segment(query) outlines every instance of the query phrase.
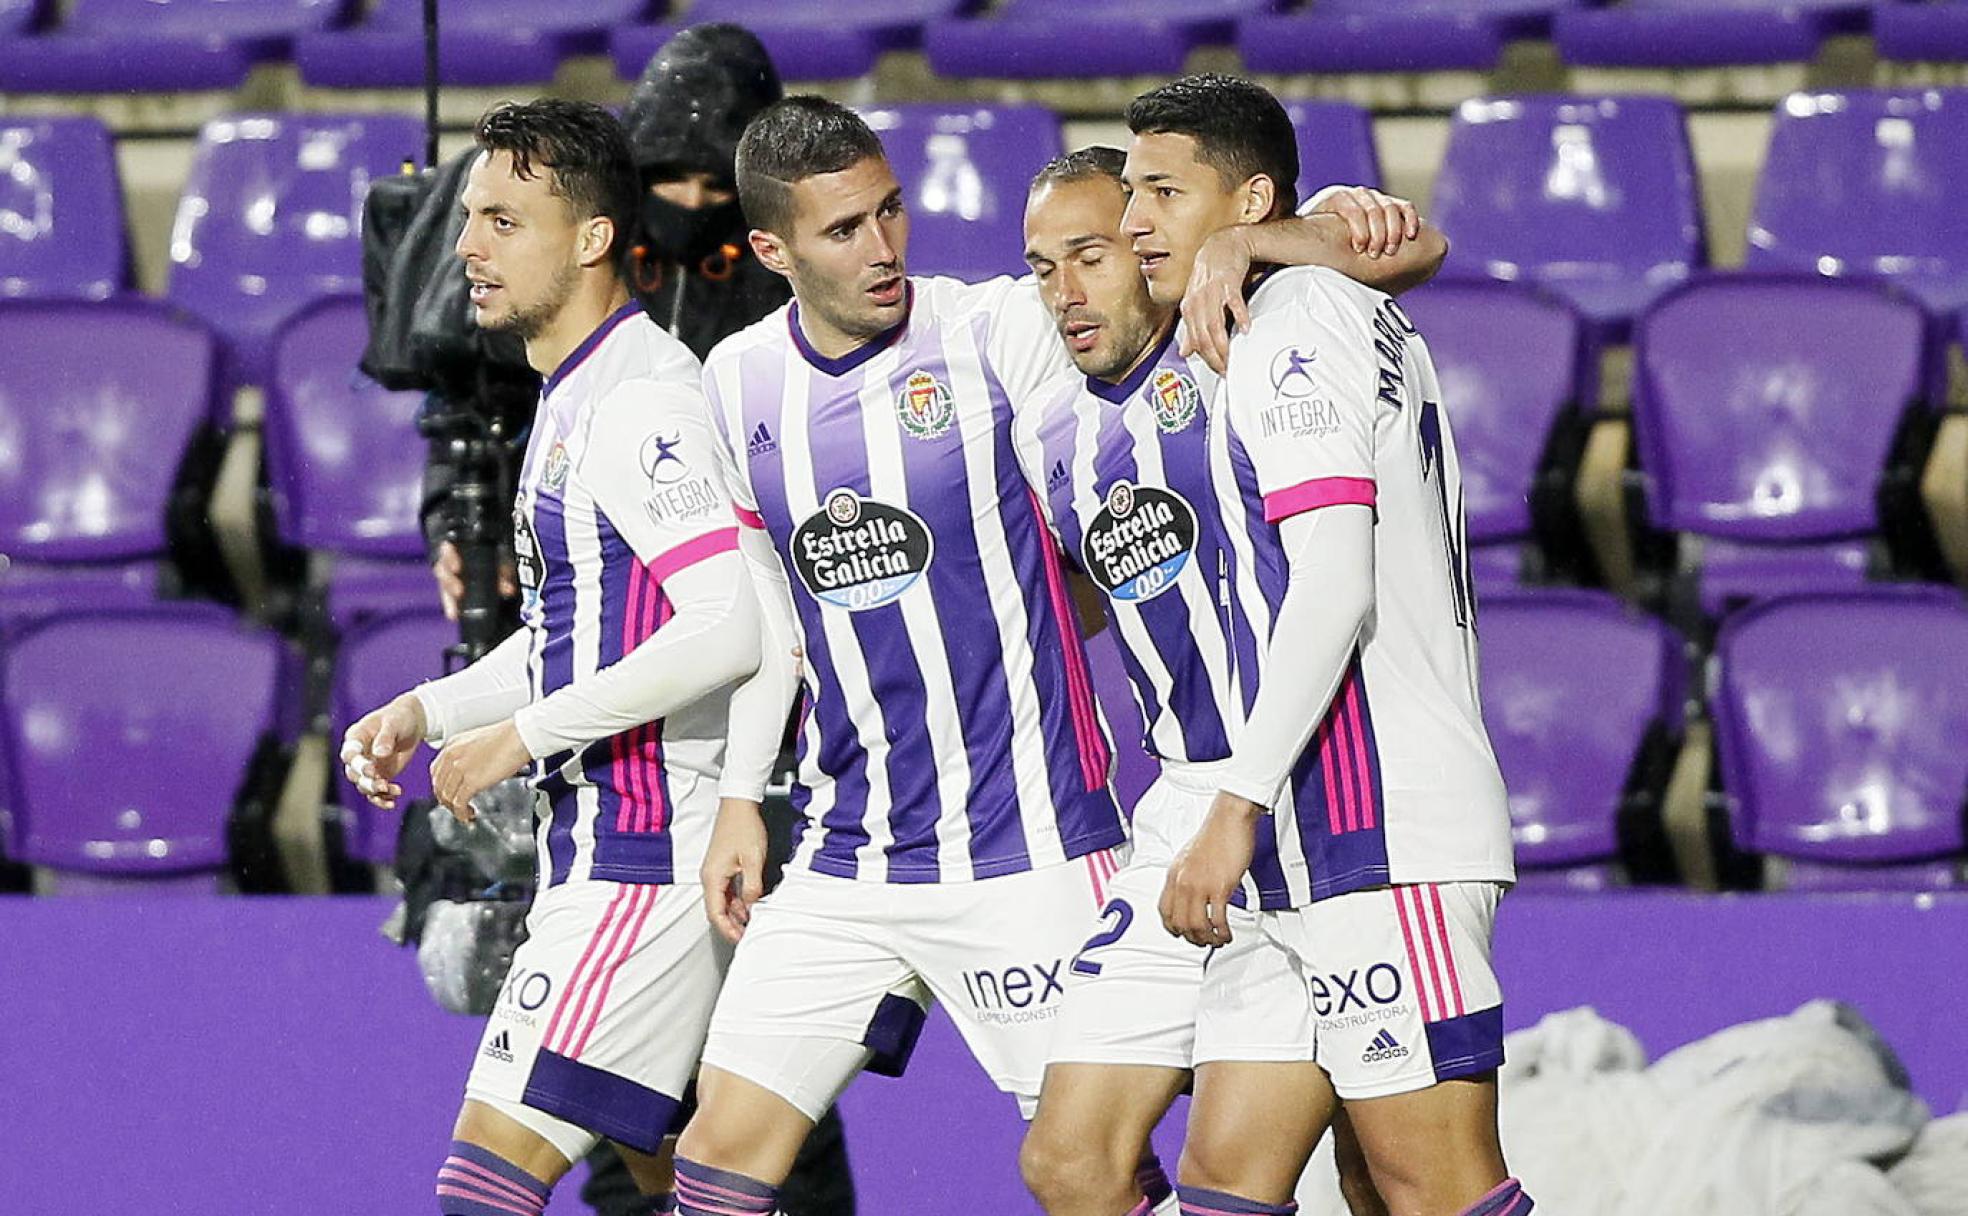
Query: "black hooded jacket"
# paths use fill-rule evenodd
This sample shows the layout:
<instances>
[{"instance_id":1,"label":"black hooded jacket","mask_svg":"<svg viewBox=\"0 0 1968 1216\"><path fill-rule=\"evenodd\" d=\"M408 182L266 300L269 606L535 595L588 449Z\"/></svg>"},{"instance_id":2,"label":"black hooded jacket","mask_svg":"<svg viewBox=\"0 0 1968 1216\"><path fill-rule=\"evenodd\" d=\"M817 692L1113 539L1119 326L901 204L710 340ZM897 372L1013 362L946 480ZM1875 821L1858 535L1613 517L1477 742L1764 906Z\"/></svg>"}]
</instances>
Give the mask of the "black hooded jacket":
<instances>
[{"instance_id":1,"label":"black hooded jacket","mask_svg":"<svg viewBox=\"0 0 1968 1216\"><path fill-rule=\"evenodd\" d=\"M691 172L706 172L725 183L732 183L737 145L748 122L783 94L779 77L764 49L750 32L731 23L688 27L669 40L651 60L634 89L623 118L643 182ZM717 342L771 312L790 297L787 281L758 263L746 241L747 226L733 207L728 228L700 242L712 250L684 261L665 251L664 234L651 232L647 216L638 225L628 266L630 285L646 312L702 359Z\"/></svg>"}]
</instances>

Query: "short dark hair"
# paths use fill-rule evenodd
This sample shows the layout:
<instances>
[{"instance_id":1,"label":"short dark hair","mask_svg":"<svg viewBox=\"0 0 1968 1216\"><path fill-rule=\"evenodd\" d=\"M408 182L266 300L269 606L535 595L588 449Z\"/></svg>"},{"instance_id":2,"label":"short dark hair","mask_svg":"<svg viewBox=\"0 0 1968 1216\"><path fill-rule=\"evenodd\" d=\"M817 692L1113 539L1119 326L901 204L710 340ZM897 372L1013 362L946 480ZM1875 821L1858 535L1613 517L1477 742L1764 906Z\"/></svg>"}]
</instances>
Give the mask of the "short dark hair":
<instances>
[{"instance_id":1,"label":"short dark hair","mask_svg":"<svg viewBox=\"0 0 1968 1216\"><path fill-rule=\"evenodd\" d=\"M1121 149L1100 145L1089 145L1051 160L1036 173L1029 188L1033 193L1043 187L1101 178L1110 179L1118 185L1122 180L1126 154Z\"/></svg>"},{"instance_id":2,"label":"short dark hair","mask_svg":"<svg viewBox=\"0 0 1968 1216\"><path fill-rule=\"evenodd\" d=\"M1215 169L1228 188L1259 174L1271 177L1277 192L1273 215L1289 214L1295 207L1299 164L1295 132L1283 106L1265 88L1245 79L1213 73L1183 77L1139 95L1128 107L1125 118L1132 134L1170 133L1190 136L1197 142L1197 159Z\"/></svg>"},{"instance_id":3,"label":"short dark hair","mask_svg":"<svg viewBox=\"0 0 1968 1216\"><path fill-rule=\"evenodd\" d=\"M737 150L735 165L736 184L743 213L754 227L785 234L793 218L792 186L806 178L845 170L871 157L886 158L880 139L859 115L838 103L813 95L792 95L765 108L748 124Z\"/></svg>"},{"instance_id":4,"label":"short dark hair","mask_svg":"<svg viewBox=\"0 0 1968 1216\"><path fill-rule=\"evenodd\" d=\"M474 128L475 144L484 151L510 153L515 175L524 180L535 176L537 165L549 171L549 191L565 200L578 219L601 215L613 221L615 234L613 253L622 257L638 211L641 189L626 129L610 112L594 104L556 99L540 99L529 102L504 102L484 112Z\"/></svg>"}]
</instances>

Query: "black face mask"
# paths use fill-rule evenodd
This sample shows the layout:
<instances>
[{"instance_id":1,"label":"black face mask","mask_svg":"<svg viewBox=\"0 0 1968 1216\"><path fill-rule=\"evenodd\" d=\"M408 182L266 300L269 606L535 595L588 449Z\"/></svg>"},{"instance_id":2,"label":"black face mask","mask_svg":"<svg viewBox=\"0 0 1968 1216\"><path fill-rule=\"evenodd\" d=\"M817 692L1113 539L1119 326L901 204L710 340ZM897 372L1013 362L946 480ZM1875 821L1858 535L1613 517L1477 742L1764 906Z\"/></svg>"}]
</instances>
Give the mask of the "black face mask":
<instances>
[{"instance_id":1,"label":"black face mask","mask_svg":"<svg viewBox=\"0 0 1968 1216\"><path fill-rule=\"evenodd\" d=\"M736 201L695 209L682 207L654 195L645 195L642 205L643 238L655 258L693 267L727 243L743 245L744 233L742 211Z\"/></svg>"}]
</instances>

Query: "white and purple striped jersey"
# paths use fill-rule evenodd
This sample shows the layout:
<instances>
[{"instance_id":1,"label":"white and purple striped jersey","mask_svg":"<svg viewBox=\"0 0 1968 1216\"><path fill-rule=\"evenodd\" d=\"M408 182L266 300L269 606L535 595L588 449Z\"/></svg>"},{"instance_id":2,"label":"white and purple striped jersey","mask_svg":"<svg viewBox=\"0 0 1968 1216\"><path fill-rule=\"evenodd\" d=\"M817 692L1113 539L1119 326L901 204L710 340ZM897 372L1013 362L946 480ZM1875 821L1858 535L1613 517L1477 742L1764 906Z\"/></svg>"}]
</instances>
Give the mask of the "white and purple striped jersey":
<instances>
[{"instance_id":1,"label":"white and purple striped jersey","mask_svg":"<svg viewBox=\"0 0 1968 1216\"><path fill-rule=\"evenodd\" d=\"M1274 272L1250 297L1250 329L1237 335L1212 419L1211 461L1232 562L1228 588L1233 661L1246 713L1263 679L1296 677L1266 669L1269 632L1289 574L1276 524L1295 514L1341 503L1374 507L1374 600L1352 663L1273 812L1275 833L1262 833L1245 894L1264 908L1298 907L1317 899L1384 884L1515 880L1504 786L1479 713L1475 622L1457 456L1434 368L1420 336L1393 299L1326 269L1302 268Z\"/></svg>"},{"instance_id":2,"label":"white and purple striped jersey","mask_svg":"<svg viewBox=\"0 0 1968 1216\"><path fill-rule=\"evenodd\" d=\"M520 475L514 519L523 620L531 640L527 663L533 702L618 662L671 616L664 581L701 560L736 548L737 530L694 355L630 304L613 314L547 378ZM635 883L695 881L715 817L729 690L710 695L665 718L537 762L534 781L552 807L539 826L542 883L549 886L587 878Z\"/></svg>"},{"instance_id":3,"label":"white and purple striped jersey","mask_svg":"<svg viewBox=\"0 0 1968 1216\"><path fill-rule=\"evenodd\" d=\"M1144 722L1143 748L1163 761L1205 762L1230 755L1230 727L1240 712L1233 700L1230 659L1219 593L1223 555L1218 506L1209 471L1203 383L1214 387L1214 377L1181 357L1173 330L1118 384L1079 374L1065 378L1017 409L1015 432L1029 473L1042 488L1049 518L1066 553L1104 593L1105 610Z\"/></svg>"},{"instance_id":4,"label":"white and purple striped jersey","mask_svg":"<svg viewBox=\"0 0 1968 1216\"><path fill-rule=\"evenodd\" d=\"M1034 289L1006 278L973 287L950 280L915 278L907 320L840 359L819 356L801 334L796 301L720 344L706 360L705 388L724 438L739 521L767 532L790 584L801 645L806 706L794 799L805 818L792 864L834 876L902 883L958 882L1039 868L1119 844L1125 828L1108 786L1112 754L1096 705L1060 559L1011 443L1011 399L1035 390L1065 359Z\"/></svg>"}]
</instances>

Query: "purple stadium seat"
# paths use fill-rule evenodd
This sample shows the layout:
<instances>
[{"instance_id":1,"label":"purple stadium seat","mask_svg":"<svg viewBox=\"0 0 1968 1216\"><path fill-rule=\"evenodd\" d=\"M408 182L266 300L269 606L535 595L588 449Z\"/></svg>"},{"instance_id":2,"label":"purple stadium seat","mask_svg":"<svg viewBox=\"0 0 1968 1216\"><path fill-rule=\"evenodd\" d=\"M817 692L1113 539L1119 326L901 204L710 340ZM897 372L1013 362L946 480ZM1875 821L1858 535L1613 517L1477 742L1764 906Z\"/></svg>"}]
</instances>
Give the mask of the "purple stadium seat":
<instances>
[{"instance_id":1,"label":"purple stadium seat","mask_svg":"<svg viewBox=\"0 0 1968 1216\"><path fill-rule=\"evenodd\" d=\"M1584 66L1681 68L1811 61L1828 35L1864 31L1871 5L1864 0L1628 0L1614 7L1561 13L1554 22L1553 38L1565 63Z\"/></svg>"},{"instance_id":2,"label":"purple stadium seat","mask_svg":"<svg viewBox=\"0 0 1968 1216\"><path fill-rule=\"evenodd\" d=\"M1454 247L1442 275L1529 280L1567 297L1604 337L1617 337L1648 301L1705 261L1695 170L1680 109L1667 98L1525 96L1470 100L1457 109L1433 202L1434 218Z\"/></svg>"},{"instance_id":3,"label":"purple stadium seat","mask_svg":"<svg viewBox=\"0 0 1968 1216\"><path fill-rule=\"evenodd\" d=\"M303 311L284 327L275 343L264 427L267 473L276 528L283 542L332 557L326 590L330 617L342 628L363 615L409 608L431 608L436 602L419 521L422 475L428 446L414 425L422 395L384 390L356 369L368 330L361 297L347 296L326 300Z\"/></svg>"},{"instance_id":4,"label":"purple stadium seat","mask_svg":"<svg viewBox=\"0 0 1968 1216\"><path fill-rule=\"evenodd\" d=\"M1371 116L1365 109L1353 103L1335 100L1308 99L1285 102L1285 109L1295 128L1300 161L1298 192L1301 203L1326 186L1336 184L1380 186L1381 174L1374 142Z\"/></svg>"},{"instance_id":5,"label":"purple stadium seat","mask_svg":"<svg viewBox=\"0 0 1968 1216\"><path fill-rule=\"evenodd\" d=\"M613 31L610 49L620 76L635 81L661 45L687 24L730 21L747 27L760 39L784 80L848 79L869 74L882 52L919 46L925 25L976 7L974 0L859 0L851 5L788 4L781 0L697 0L688 11L688 21L650 26L624 26Z\"/></svg>"},{"instance_id":6,"label":"purple stadium seat","mask_svg":"<svg viewBox=\"0 0 1968 1216\"><path fill-rule=\"evenodd\" d=\"M1914 92L1865 91L1792 94L1779 107L1748 230L1748 268L1890 278L1919 295L1931 309L1950 313L1968 304L1968 210L1961 207L1957 185L1962 166L1968 163L1968 91L1927 90Z\"/></svg>"},{"instance_id":7,"label":"purple stadium seat","mask_svg":"<svg viewBox=\"0 0 1968 1216\"><path fill-rule=\"evenodd\" d=\"M322 296L361 289L360 217L371 180L398 172L405 158L421 154L422 124L407 115L307 115L245 114L214 120L203 128L172 232L169 297L210 323L225 342L227 385L264 382L274 333L299 307Z\"/></svg>"},{"instance_id":8,"label":"purple stadium seat","mask_svg":"<svg viewBox=\"0 0 1968 1216\"><path fill-rule=\"evenodd\" d=\"M1496 576L1509 571L1507 582L1514 582L1519 550L1533 541L1532 497L1555 431L1577 409L1580 393L1581 327L1577 317L1565 304L1518 285L1473 282L1439 282L1403 296L1402 303L1428 343L1453 428L1461 469L1468 532L1480 586L1496 586Z\"/></svg>"},{"instance_id":9,"label":"purple stadium seat","mask_svg":"<svg viewBox=\"0 0 1968 1216\"><path fill-rule=\"evenodd\" d=\"M100 303L13 303L0 308L0 349L11 353L0 365L0 552L8 559L0 570L0 618L15 619L65 605L121 604L154 598L158 560L166 554L166 512L183 453L210 415L215 354L209 334L135 301Z\"/></svg>"},{"instance_id":10,"label":"purple stadium seat","mask_svg":"<svg viewBox=\"0 0 1968 1216\"><path fill-rule=\"evenodd\" d=\"M1701 600L1712 612L1733 599L1855 587L1865 578L1868 541L1880 530L1878 491L1901 421L1920 396L1926 353L1924 320L1917 306L1871 284L1836 280L1736 276L1695 281L1662 298L1636 325L1635 436L1654 526L1702 538Z\"/></svg>"},{"instance_id":11,"label":"purple stadium seat","mask_svg":"<svg viewBox=\"0 0 1968 1216\"><path fill-rule=\"evenodd\" d=\"M864 117L882 140L905 193L911 220L909 264L912 271L979 279L1002 273L1022 273L1024 201L1032 174L1062 151L1059 121L1051 111L1035 106L980 106L904 105L864 111Z\"/></svg>"},{"instance_id":12,"label":"purple stadium seat","mask_svg":"<svg viewBox=\"0 0 1968 1216\"><path fill-rule=\"evenodd\" d=\"M443 84L485 86L551 81L560 62L569 56L602 52L610 28L643 19L653 0L586 0L579 4L541 4L528 0L439 0L439 74ZM357 28L313 34L296 41L293 59L308 84L338 88L409 87L423 82L422 0L381 0Z\"/></svg>"},{"instance_id":13,"label":"purple stadium seat","mask_svg":"<svg viewBox=\"0 0 1968 1216\"><path fill-rule=\"evenodd\" d=\"M1381 0L1320 0L1310 8L1284 15L1260 14L1244 18L1236 40L1245 65L1253 72L1415 72L1439 70L1485 70L1494 67L1504 44L1511 39L1543 37L1553 15L1583 0L1412 0L1396 6Z\"/></svg>"},{"instance_id":14,"label":"purple stadium seat","mask_svg":"<svg viewBox=\"0 0 1968 1216\"><path fill-rule=\"evenodd\" d=\"M0 40L0 88L10 92L127 92L226 89L238 86L257 62L285 57L297 35L338 24L350 7L346 0L96 0L77 0L58 29L41 35Z\"/></svg>"},{"instance_id":15,"label":"purple stadium seat","mask_svg":"<svg viewBox=\"0 0 1968 1216\"><path fill-rule=\"evenodd\" d=\"M458 627L433 610L378 617L346 637L337 653L331 708L331 739L338 745L345 730L360 717L422 681L445 675L445 649L458 641ZM393 859L400 814L410 800L430 797L429 768L431 754L425 750L412 760L398 780L405 792L396 812L383 812L371 806L339 772L335 780L338 801L345 812L345 838L350 856L379 864Z\"/></svg>"},{"instance_id":16,"label":"purple stadium seat","mask_svg":"<svg viewBox=\"0 0 1968 1216\"><path fill-rule=\"evenodd\" d=\"M1679 730L1683 684L1676 637L1657 620L1631 611L1609 596L1594 593L1545 591L1492 597L1481 607L1482 710L1508 788L1518 863L1523 870L1565 870L1564 885L1592 887L1610 876L1619 852L1618 820L1622 802L1650 732Z\"/></svg>"},{"instance_id":17,"label":"purple stadium seat","mask_svg":"<svg viewBox=\"0 0 1968 1216\"><path fill-rule=\"evenodd\" d=\"M1109 75L1180 74L1190 52L1200 45L1229 43L1238 19L1277 10L1280 0L1009 0L982 20L945 20L930 24L924 32L924 48L931 65L941 75L1022 78L1071 78Z\"/></svg>"},{"instance_id":18,"label":"purple stadium seat","mask_svg":"<svg viewBox=\"0 0 1968 1216\"><path fill-rule=\"evenodd\" d=\"M9 38L32 33L44 22L52 6L42 0L0 0L0 35Z\"/></svg>"},{"instance_id":19,"label":"purple stadium seat","mask_svg":"<svg viewBox=\"0 0 1968 1216\"><path fill-rule=\"evenodd\" d=\"M202 610L155 608L139 612L80 613L49 619L10 642L4 657L4 726L17 782L20 859L49 869L136 877L218 871L228 858L226 827L231 802L261 737L275 731L282 660L278 639Z\"/></svg>"},{"instance_id":20,"label":"purple stadium seat","mask_svg":"<svg viewBox=\"0 0 1968 1216\"><path fill-rule=\"evenodd\" d=\"M128 284L120 184L110 134L98 119L85 117L19 117L0 124L0 297L105 299Z\"/></svg>"},{"instance_id":21,"label":"purple stadium seat","mask_svg":"<svg viewBox=\"0 0 1968 1216\"><path fill-rule=\"evenodd\" d=\"M1729 619L1717 640L1720 680L1714 700L1720 764L1740 846L1796 860L1792 874L1812 886L1959 885L1964 799L1968 792L1968 612L1957 595L1901 593L1796 598L1763 604Z\"/></svg>"},{"instance_id":22,"label":"purple stadium seat","mask_svg":"<svg viewBox=\"0 0 1968 1216\"><path fill-rule=\"evenodd\" d=\"M1891 61L1938 61L1959 62L1968 59L1968 0L1936 0L1929 3L1880 3L1874 10L1873 23L1875 45L1879 57Z\"/></svg>"}]
</instances>

